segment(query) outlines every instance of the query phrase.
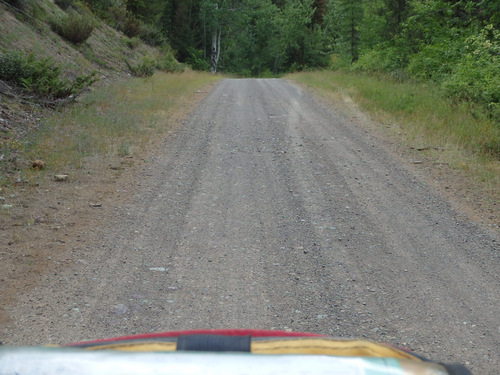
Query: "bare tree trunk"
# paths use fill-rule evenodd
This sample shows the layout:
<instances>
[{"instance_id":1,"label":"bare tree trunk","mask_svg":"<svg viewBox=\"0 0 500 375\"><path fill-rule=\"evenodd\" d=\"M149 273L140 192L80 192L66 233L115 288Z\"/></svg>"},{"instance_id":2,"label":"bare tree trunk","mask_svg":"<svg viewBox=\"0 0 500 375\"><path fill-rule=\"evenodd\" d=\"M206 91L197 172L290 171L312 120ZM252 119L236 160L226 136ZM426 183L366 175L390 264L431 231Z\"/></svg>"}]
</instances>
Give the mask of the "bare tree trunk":
<instances>
[{"instance_id":1,"label":"bare tree trunk","mask_svg":"<svg viewBox=\"0 0 500 375\"><path fill-rule=\"evenodd\" d=\"M213 28L212 35L211 60L211 72L215 74L217 70L217 66L220 54L220 48L221 30L219 26ZM216 19L218 19L218 4L215 4ZM218 26L219 22L217 22Z\"/></svg>"},{"instance_id":2,"label":"bare tree trunk","mask_svg":"<svg viewBox=\"0 0 500 375\"><path fill-rule=\"evenodd\" d=\"M219 29L215 29L212 34L212 40L211 61L211 71L212 73L216 73L217 69L217 65L219 60L220 54L221 31L220 29Z\"/></svg>"}]
</instances>

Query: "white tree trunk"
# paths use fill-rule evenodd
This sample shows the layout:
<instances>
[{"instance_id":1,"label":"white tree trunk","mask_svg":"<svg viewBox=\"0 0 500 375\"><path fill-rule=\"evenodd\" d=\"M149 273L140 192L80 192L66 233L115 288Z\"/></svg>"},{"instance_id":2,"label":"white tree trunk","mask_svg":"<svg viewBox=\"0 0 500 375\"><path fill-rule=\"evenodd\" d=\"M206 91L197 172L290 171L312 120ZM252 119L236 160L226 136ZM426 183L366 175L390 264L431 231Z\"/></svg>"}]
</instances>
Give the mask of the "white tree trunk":
<instances>
[{"instance_id":1,"label":"white tree trunk","mask_svg":"<svg viewBox=\"0 0 500 375\"><path fill-rule=\"evenodd\" d=\"M211 71L214 75L216 73L217 69L218 62L220 54L220 48L221 30L219 26L213 28L212 35L211 60ZM218 5L216 2L215 7L215 11L217 21L219 17L218 13L219 9L218 10ZM219 24L218 20L217 22L217 26Z\"/></svg>"},{"instance_id":2,"label":"white tree trunk","mask_svg":"<svg viewBox=\"0 0 500 375\"><path fill-rule=\"evenodd\" d=\"M215 29L212 34L212 39L211 60L211 71L212 73L216 73L217 69L217 65L219 60L220 53L221 31L220 29Z\"/></svg>"}]
</instances>

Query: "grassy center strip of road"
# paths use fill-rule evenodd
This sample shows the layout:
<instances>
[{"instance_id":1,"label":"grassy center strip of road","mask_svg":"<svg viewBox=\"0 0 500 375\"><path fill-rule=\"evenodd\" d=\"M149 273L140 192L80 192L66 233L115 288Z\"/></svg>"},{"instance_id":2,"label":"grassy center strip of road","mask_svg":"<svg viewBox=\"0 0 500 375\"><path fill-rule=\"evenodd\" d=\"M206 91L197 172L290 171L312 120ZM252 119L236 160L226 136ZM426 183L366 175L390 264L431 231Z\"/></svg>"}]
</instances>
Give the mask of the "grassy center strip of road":
<instances>
[{"instance_id":1,"label":"grassy center strip of road","mask_svg":"<svg viewBox=\"0 0 500 375\"><path fill-rule=\"evenodd\" d=\"M285 77L317 90L326 99L356 111L358 107L370 116L383 132L393 137L410 152L416 152L420 158L417 163L426 160L433 171L432 179L440 181L441 187L463 202L471 206L465 209L477 210L472 215L498 229L500 222L500 127L499 120L489 117L471 103L460 103L447 99L434 86L412 82L398 82L387 77L337 71L317 71L297 73Z\"/></svg>"}]
</instances>

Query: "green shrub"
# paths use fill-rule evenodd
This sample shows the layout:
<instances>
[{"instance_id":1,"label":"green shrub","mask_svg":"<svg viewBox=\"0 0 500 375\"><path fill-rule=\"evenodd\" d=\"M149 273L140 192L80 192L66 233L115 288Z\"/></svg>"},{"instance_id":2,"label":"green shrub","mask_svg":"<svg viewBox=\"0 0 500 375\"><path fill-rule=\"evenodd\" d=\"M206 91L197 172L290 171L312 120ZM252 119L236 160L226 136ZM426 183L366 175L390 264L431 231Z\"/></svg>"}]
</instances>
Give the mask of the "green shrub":
<instances>
[{"instance_id":1,"label":"green shrub","mask_svg":"<svg viewBox=\"0 0 500 375\"><path fill-rule=\"evenodd\" d=\"M132 38L132 37L136 37L140 35L141 25L142 27L142 22L132 14L128 14L125 22L124 29L122 30L125 35Z\"/></svg>"},{"instance_id":2,"label":"green shrub","mask_svg":"<svg viewBox=\"0 0 500 375\"><path fill-rule=\"evenodd\" d=\"M442 86L447 94L452 97L456 97L460 99L475 101L487 107L488 111L495 117L500 118L500 31L496 30L490 25L476 35L469 37L466 41L466 51L454 68L452 72L443 82Z\"/></svg>"},{"instance_id":3,"label":"green shrub","mask_svg":"<svg viewBox=\"0 0 500 375\"><path fill-rule=\"evenodd\" d=\"M132 75L139 77L148 77L153 75L156 69L156 60L148 56L147 56L143 58L143 59L140 63L136 65L131 65L126 59L125 61Z\"/></svg>"},{"instance_id":4,"label":"green shrub","mask_svg":"<svg viewBox=\"0 0 500 375\"><path fill-rule=\"evenodd\" d=\"M51 29L65 39L73 43L78 44L83 42L89 38L94 28L94 22L92 18L89 14L81 14L74 10L70 10L66 15L61 17L52 19L51 24Z\"/></svg>"},{"instance_id":5,"label":"green shrub","mask_svg":"<svg viewBox=\"0 0 500 375\"><path fill-rule=\"evenodd\" d=\"M450 74L457 62L463 54L464 44L464 38L459 35L454 35L454 37L450 37L425 46L416 54L412 56L408 65L407 70L410 75L418 79L425 80L429 79L440 83L446 76Z\"/></svg>"},{"instance_id":6,"label":"green shrub","mask_svg":"<svg viewBox=\"0 0 500 375\"><path fill-rule=\"evenodd\" d=\"M361 54L359 59L352 67L353 71L382 72L389 74L393 78L399 81L404 80L406 78L405 68L407 64L405 58L405 54L399 47L391 45L383 45L383 44L367 52Z\"/></svg>"},{"instance_id":7,"label":"green shrub","mask_svg":"<svg viewBox=\"0 0 500 375\"><path fill-rule=\"evenodd\" d=\"M188 49L189 57L186 59L186 63L190 65L192 69L199 71L210 71L211 67L209 61L206 60L208 59L203 58L203 51L191 47Z\"/></svg>"},{"instance_id":8,"label":"green shrub","mask_svg":"<svg viewBox=\"0 0 500 375\"><path fill-rule=\"evenodd\" d=\"M110 26L121 32L124 32L127 24L127 14L126 5L122 4L121 6L115 6L108 8L106 16L104 19Z\"/></svg>"},{"instance_id":9,"label":"green shrub","mask_svg":"<svg viewBox=\"0 0 500 375\"><path fill-rule=\"evenodd\" d=\"M139 38L135 37L131 38L126 38L125 40L125 44L131 49L135 49L141 42L141 40Z\"/></svg>"},{"instance_id":10,"label":"green shrub","mask_svg":"<svg viewBox=\"0 0 500 375\"><path fill-rule=\"evenodd\" d=\"M12 81L17 82L18 78L26 76L25 69L25 59L24 55L19 52L8 52L0 54L0 79L7 81Z\"/></svg>"},{"instance_id":11,"label":"green shrub","mask_svg":"<svg viewBox=\"0 0 500 375\"><path fill-rule=\"evenodd\" d=\"M49 58L39 59L33 54L26 56L18 52L7 52L0 55L0 79L14 83L22 88L26 91L34 93L42 97L46 97L56 99L65 98L75 94L95 82L95 74L78 76L75 80L70 81L61 77L61 67L54 64L53 60Z\"/></svg>"},{"instance_id":12,"label":"green shrub","mask_svg":"<svg viewBox=\"0 0 500 375\"><path fill-rule=\"evenodd\" d=\"M259 78L274 78L277 76L275 75L268 69L264 70L264 71L260 73Z\"/></svg>"},{"instance_id":13,"label":"green shrub","mask_svg":"<svg viewBox=\"0 0 500 375\"><path fill-rule=\"evenodd\" d=\"M184 65L178 62L175 58L171 50L167 49L163 51L163 55L156 61L156 69L166 72L181 72L185 70Z\"/></svg>"},{"instance_id":14,"label":"green shrub","mask_svg":"<svg viewBox=\"0 0 500 375\"><path fill-rule=\"evenodd\" d=\"M167 41L161 29L156 26L152 24L142 24L140 31L140 38L147 44L154 47L165 45Z\"/></svg>"}]
</instances>

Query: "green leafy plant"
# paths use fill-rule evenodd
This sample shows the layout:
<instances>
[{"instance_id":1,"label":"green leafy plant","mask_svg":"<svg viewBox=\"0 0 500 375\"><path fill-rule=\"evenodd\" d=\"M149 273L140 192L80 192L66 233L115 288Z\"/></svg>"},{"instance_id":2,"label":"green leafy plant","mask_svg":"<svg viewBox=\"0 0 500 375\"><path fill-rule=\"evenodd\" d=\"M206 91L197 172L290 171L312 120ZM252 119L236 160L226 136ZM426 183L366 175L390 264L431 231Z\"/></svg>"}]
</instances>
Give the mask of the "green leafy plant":
<instances>
[{"instance_id":1,"label":"green leafy plant","mask_svg":"<svg viewBox=\"0 0 500 375\"><path fill-rule=\"evenodd\" d=\"M27 56L18 52L13 51L0 54L0 79L14 83L21 87L25 90L36 94L42 97L54 98L55 99L65 98L75 94L96 81L95 74L83 75L76 77L73 82L61 77L62 70L61 66L55 65L51 58L38 59L33 53Z\"/></svg>"},{"instance_id":2,"label":"green leafy plant","mask_svg":"<svg viewBox=\"0 0 500 375\"><path fill-rule=\"evenodd\" d=\"M91 15L86 13L80 13L74 10L71 10L64 16L52 19L50 23L52 30L68 41L77 44L84 42L89 38L94 28L94 21Z\"/></svg>"},{"instance_id":3,"label":"green leafy plant","mask_svg":"<svg viewBox=\"0 0 500 375\"><path fill-rule=\"evenodd\" d=\"M189 56L186 60L186 63L190 65L192 69L200 71L210 71L210 64L208 60L203 57L203 52L204 51L193 48L189 48L188 50Z\"/></svg>"},{"instance_id":4,"label":"green leafy plant","mask_svg":"<svg viewBox=\"0 0 500 375\"><path fill-rule=\"evenodd\" d=\"M125 62L127 65L132 75L139 77L148 77L153 75L156 69L156 60L151 57L147 56L146 55L141 62L135 65L130 64L126 59Z\"/></svg>"},{"instance_id":5,"label":"green leafy plant","mask_svg":"<svg viewBox=\"0 0 500 375\"><path fill-rule=\"evenodd\" d=\"M123 33L129 37L136 37L140 35L142 23L138 18L131 14L127 14L124 27L122 31L123 31Z\"/></svg>"},{"instance_id":6,"label":"green leafy plant","mask_svg":"<svg viewBox=\"0 0 500 375\"><path fill-rule=\"evenodd\" d=\"M125 40L125 44L131 49L135 49L141 42L140 38L134 37L132 38L126 38Z\"/></svg>"},{"instance_id":7,"label":"green leafy plant","mask_svg":"<svg viewBox=\"0 0 500 375\"><path fill-rule=\"evenodd\" d=\"M18 52L8 52L0 54L0 78L6 81L17 81L19 77L23 77L26 75L25 70L25 59L24 55Z\"/></svg>"},{"instance_id":8,"label":"green leafy plant","mask_svg":"<svg viewBox=\"0 0 500 375\"><path fill-rule=\"evenodd\" d=\"M154 47L165 45L167 42L162 30L156 26L152 24L142 24L139 35L142 40L147 44Z\"/></svg>"},{"instance_id":9,"label":"green leafy plant","mask_svg":"<svg viewBox=\"0 0 500 375\"><path fill-rule=\"evenodd\" d=\"M177 61L174 56L171 50L165 49L162 54L156 61L156 65L155 65L157 69L166 72L181 72L185 70L185 66Z\"/></svg>"},{"instance_id":10,"label":"green leafy plant","mask_svg":"<svg viewBox=\"0 0 500 375\"><path fill-rule=\"evenodd\" d=\"M444 90L449 96L478 102L486 106L489 112L496 118L500 118L500 31L494 29L492 25L488 25L479 33L470 37L466 41L466 49L465 53L454 68L452 73L444 80L443 85Z\"/></svg>"}]
</instances>

